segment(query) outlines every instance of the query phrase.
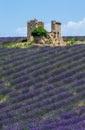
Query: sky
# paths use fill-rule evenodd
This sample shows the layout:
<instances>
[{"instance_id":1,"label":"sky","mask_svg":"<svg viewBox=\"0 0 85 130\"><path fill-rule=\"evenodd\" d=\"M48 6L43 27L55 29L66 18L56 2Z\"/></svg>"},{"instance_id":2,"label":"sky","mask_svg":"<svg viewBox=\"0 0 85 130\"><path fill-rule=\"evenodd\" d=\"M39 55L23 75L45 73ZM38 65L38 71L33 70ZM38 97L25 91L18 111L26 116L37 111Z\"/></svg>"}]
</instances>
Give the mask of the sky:
<instances>
[{"instance_id":1,"label":"sky","mask_svg":"<svg viewBox=\"0 0 85 130\"><path fill-rule=\"evenodd\" d=\"M62 36L84 36L85 34L85 0L0 0L0 37L4 37L21 36L27 36L27 21L29 21L36 18L37 19L40 21L44 21L45 27L46 30L49 31L51 30L51 21L54 20L62 23L62 27L61 25L62 31Z\"/></svg>"}]
</instances>

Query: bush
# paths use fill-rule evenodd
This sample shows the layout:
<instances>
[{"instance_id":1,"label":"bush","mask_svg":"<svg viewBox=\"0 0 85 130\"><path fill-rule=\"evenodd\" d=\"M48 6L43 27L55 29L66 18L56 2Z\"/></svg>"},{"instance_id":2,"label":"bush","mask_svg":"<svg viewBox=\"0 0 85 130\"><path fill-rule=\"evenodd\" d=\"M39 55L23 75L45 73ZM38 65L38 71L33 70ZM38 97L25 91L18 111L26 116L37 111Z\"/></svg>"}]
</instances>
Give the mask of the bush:
<instances>
[{"instance_id":1,"label":"bush","mask_svg":"<svg viewBox=\"0 0 85 130\"><path fill-rule=\"evenodd\" d=\"M77 42L73 39L69 40L71 41L68 41L67 45L73 45Z\"/></svg>"},{"instance_id":2,"label":"bush","mask_svg":"<svg viewBox=\"0 0 85 130\"><path fill-rule=\"evenodd\" d=\"M47 37L48 36L48 32L42 27L38 27L34 29L31 33L32 36L43 36Z\"/></svg>"}]
</instances>

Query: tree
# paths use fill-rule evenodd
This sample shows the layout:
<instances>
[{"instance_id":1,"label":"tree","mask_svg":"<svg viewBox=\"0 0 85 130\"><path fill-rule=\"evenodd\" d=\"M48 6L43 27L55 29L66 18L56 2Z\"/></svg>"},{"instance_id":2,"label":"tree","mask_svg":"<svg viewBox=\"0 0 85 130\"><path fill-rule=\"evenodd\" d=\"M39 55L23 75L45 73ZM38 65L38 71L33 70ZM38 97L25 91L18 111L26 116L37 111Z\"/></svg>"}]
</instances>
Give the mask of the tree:
<instances>
[{"instance_id":1,"label":"tree","mask_svg":"<svg viewBox=\"0 0 85 130\"><path fill-rule=\"evenodd\" d=\"M35 37L36 36L38 36L43 37L41 36L47 37L48 36L48 32L42 27L38 27L34 29L31 33L31 35Z\"/></svg>"}]
</instances>

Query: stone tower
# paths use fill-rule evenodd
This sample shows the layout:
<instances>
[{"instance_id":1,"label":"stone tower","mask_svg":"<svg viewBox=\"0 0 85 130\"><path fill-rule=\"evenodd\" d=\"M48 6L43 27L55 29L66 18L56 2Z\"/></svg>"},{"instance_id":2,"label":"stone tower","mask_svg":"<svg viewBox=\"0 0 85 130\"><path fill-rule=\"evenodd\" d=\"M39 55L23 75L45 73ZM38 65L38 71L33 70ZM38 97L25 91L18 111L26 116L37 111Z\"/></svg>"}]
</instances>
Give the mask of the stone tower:
<instances>
[{"instance_id":1,"label":"stone tower","mask_svg":"<svg viewBox=\"0 0 85 130\"><path fill-rule=\"evenodd\" d=\"M27 23L27 40L29 41L33 41L33 36L31 34L32 30L35 29L35 28L40 26L44 28L44 22L40 21L39 20L39 23L37 19L33 19L35 20L32 20L28 22Z\"/></svg>"},{"instance_id":2,"label":"stone tower","mask_svg":"<svg viewBox=\"0 0 85 130\"><path fill-rule=\"evenodd\" d=\"M54 33L54 37L57 41L59 44L61 41L61 23L60 22L52 21L51 24L51 32Z\"/></svg>"}]
</instances>

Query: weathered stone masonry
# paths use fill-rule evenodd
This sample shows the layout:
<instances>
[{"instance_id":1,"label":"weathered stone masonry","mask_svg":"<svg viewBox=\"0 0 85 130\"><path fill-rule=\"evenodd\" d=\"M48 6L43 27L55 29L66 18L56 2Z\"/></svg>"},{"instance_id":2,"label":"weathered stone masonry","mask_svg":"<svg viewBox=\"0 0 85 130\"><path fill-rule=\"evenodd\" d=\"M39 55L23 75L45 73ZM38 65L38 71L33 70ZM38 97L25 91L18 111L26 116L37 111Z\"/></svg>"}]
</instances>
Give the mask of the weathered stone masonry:
<instances>
[{"instance_id":1,"label":"weathered stone masonry","mask_svg":"<svg viewBox=\"0 0 85 130\"><path fill-rule=\"evenodd\" d=\"M61 38L62 40L61 35L61 23L60 22L52 21L51 22L51 32L49 32L49 36L51 41L54 42L56 42L60 44L61 42ZM32 20L31 20L27 22L27 40L29 41L33 41L33 36L31 34L32 30L37 27L40 26L44 28L44 22L40 21L39 21L36 19Z\"/></svg>"},{"instance_id":2,"label":"weathered stone masonry","mask_svg":"<svg viewBox=\"0 0 85 130\"><path fill-rule=\"evenodd\" d=\"M61 39L61 23L60 22L52 21L51 24L51 33L55 34L54 35L54 39L58 41L59 43Z\"/></svg>"},{"instance_id":3,"label":"weathered stone masonry","mask_svg":"<svg viewBox=\"0 0 85 130\"><path fill-rule=\"evenodd\" d=\"M39 23L37 19L36 19L29 21L27 24L27 39L28 41L32 41L33 40L33 36L31 34L32 30L37 27L40 26L44 28L44 22L40 21L39 20Z\"/></svg>"}]
</instances>

